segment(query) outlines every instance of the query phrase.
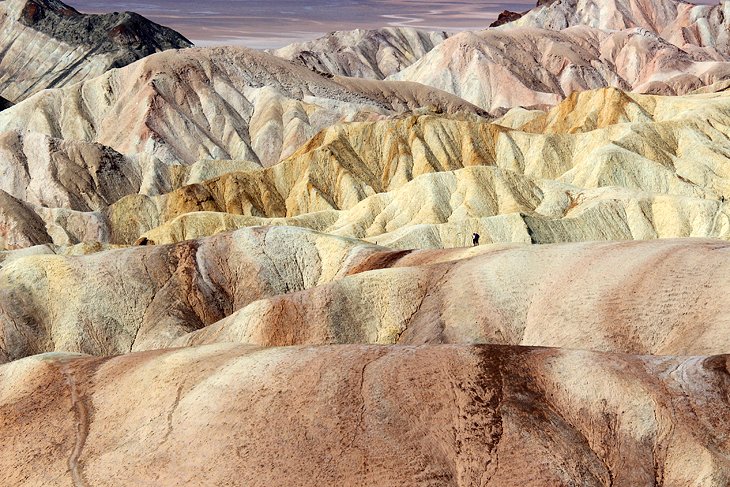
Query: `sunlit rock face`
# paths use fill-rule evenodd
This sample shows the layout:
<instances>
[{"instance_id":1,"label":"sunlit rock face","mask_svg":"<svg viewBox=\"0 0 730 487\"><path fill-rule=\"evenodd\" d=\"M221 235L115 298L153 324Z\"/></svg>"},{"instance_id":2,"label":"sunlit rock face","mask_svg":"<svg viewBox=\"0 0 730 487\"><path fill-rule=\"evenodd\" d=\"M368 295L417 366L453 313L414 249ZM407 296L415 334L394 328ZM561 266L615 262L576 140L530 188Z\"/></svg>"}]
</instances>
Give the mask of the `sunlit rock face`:
<instances>
[{"instance_id":1,"label":"sunlit rock face","mask_svg":"<svg viewBox=\"0 0 730 487\"><path fill-rule=\"evenodd\" d=\"M714 48L699 48L695 51L688 51L643 28L612 31L579 25L558 31L524 27L492 29L476 33L461 33L450 38L409 67L395 75L391 79L414 81L453 93L493 113L499 113L516 106L539 107L554 105L572 93L604 87L612 87L642 93L681 95L730 77L729 52L721 54Z\"/></svg>"},{"instance_id":2,"label":"sunlit rock face","mask_svg":"<svg viewBox=\"0 0 730 487\"><path fill-rule=\"evenodd\" d=\"M517 243L471 249L401 251L303 229L280 227L257 227L172 245L139 246L84 255L61 255L48 245L43 252L7 252L0 268L0 349L5 362L44 352L69 351L101 356L162 348L233 342L265 346L337 344L490 344L562 347L621 353L675 355L714 355L730 347L725 331L730 317L720 299L727 291L728 243L715 240L663 240L644 242L596 242L538 246ZM708 304L694 309L696 299ZM64 300L54 299L62 291Z\"/></svg>"},{"instance_id":3,"label":"sunlit rock face","mask_svg":"<svg viewBox=\"0 0 730 487\"><path fill-rule=\"evenodd\" d=\"M68 354L43 355L1 367L0 416L9 439L4 446L2 477L7 483L43 484L49 474L105 486L126 482L131 476L139 483L262 485L286 483L308 486L354 481L382 485L447 485L472 486L488 481L501 485L559 485L573 482L594 487L613 484L648 485L659 476L667 483L711 485L728 480L728 468L721 454L725 431L722 413L727 407L727 356L700 358L642 357L553 349L495 346L370 347L366 346L263 348L228 345L157 351L99 360ZM32 469L24 455L37 455Z\"/></svg>"},{"instance_id":4,"label":"sunlit rock face","mask_svg":"<svg viewBox=\"0 0 730 487\"><path fill-rule=\"evenodd\" d=\"M544 243L595 240L700 237L729 238L730 228L725 199L730 193L727 173L723 168L729 149L726 138L719 136L727 125L728 95L722 91L676 97L632 94L614 88L575 93L550 111L514 109L498 119L481 118L468 104L443 106L460 111L450 115L431 112L393 116L380 114L368 121L338 123L326 128L280 162L267 167L251 160L202 160L191 165L166 164L155 158L153 144L127 156L95 142L62 141L45 135L10 131L0 138L5 163L2 190L24 203L26 217L43 221L48 235L38 241L37 225L6 228L14 240L67 245L90 241L131 245L142 236L159 243L172 243L254 225L293 225L404 249L462 246L474 230L481 234L483 243ZM191 142L195 136L180 131L178 138L151 138L176 150L184 134ZM31 100L8 110L8 114L32 104ZM29 240L21 235L27 231L36 236ZM10 123L23 118L8 117Z\"/></svg>"}]
</instances>

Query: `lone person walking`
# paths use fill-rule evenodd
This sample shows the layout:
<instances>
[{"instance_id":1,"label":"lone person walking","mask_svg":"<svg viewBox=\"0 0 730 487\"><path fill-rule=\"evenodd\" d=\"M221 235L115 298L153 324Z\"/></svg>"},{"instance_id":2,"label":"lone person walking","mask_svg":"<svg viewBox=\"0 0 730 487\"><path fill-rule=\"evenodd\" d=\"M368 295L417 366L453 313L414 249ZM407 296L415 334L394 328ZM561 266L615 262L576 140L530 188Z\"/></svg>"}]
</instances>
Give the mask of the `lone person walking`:
<instances>
[{"instance_id":1,"label":"lone person walking","mask_svg":"<svg viewBox=\"0 0 730 487\"><path fill-rule=\"evenodd\" d=\"M478 246L479 244L480 235L477 233L473 233L472 237L473 245L474 246Z\"/></svg>"}]
</instances>

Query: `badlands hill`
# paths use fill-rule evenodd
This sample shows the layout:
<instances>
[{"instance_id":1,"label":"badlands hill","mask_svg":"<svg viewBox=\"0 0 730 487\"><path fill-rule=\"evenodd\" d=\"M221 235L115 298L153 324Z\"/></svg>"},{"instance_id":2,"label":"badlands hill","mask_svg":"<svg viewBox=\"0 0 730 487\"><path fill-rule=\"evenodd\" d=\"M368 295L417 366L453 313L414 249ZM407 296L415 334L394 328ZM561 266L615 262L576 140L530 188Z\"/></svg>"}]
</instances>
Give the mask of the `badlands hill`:
<instances>
[{"instance_id":1,"label":"badlands hill","mask_svg":"<svg viewBox=\"0 0 730 487\"><path fill-rule=\"evenodd\" d=\"M323 130L286 159L266 169L247 161L201 161L191 166L166 166L142 153L128 157L92 142L61 142L49 136L11 133L3 139L7 156L4 213L8 223L1 230L7 249L48 242L63 245L97 241L129 245L143 236L157 243L172 243L253 225L293 225L406 249L463 246L473 231L481 233L484 242L528 242L539 243L668 237L729 237L730 219L724 198L730 196L730 184L724 165L730 150L727 137L730 96L723 92L674 97L629 94L613 88L575 94L548 112L515 109L491 122L473 114L438 115L434 113L337 124ZM71 197L76 188L83 188L83 198Z\"/></svg>"},{"instance_id":2,"label":"badlands hill","mask_svg":"<svg viewBox=\"0 0 730 487\"><path fill-rule=\"evenodd\" d=\"M650 2L642 0L560 0L552 2L538 2L538 6L517 20L500 27L506 31L520 27L535 27L554 30L559 30L578 25L588 26L604 30L621 30L639 28L650 31L694 56L706 56L714 53L716 57L726 59L730 52L728 29L730 5L724 0L719 1L716 5L696 5L680 0L654 0Z\"/></svg>"},{"instance_id":3,"label":"badlands hill","mask_svg":"<svg viewBox=\"0 0 730 487\"><path fill-rule=\"evenodd\" d=\"M501 30L491 29L475 33L461 33L448 39L411 66L394 75L392 79L414 81L453 93L493 113L517 106L536 107L555 105L572 93L608 86L636 92L674 95L687 93L730 77L730 64L714 48L693 54L683 50L656 34L643 28L615 31L604 30L581 25L557 31L529 27Z\"/></svg>"},{"instance_id":4,"label":"badlands hill","mask_svg":"<svg viewBox=\"0 0 730 487\"><path fill-rule=\"evenodd\" d=\"M164 50L190 47L191 43L177 32L154 23L137 14L129 12L98 15L84 15L57 0L3 0L0 5L0 95L15 103L47 88L64 86L95 77L112 68L124 66L155 52Z\"/></svg>"},{"instance_id":5,"label":"badlands hill","mask_svg":"<svg viewBox=\"0 0 730 487\"><path fill-rule=\"evenodd\" d=\"M269 166L292 153L321 129L338 122L382 117L424 107L446 113L462 111L484 113L472 105L450 94L412 83L324 77L304 67L263 52L244 48L227 47L165 52L150 56L122 69L109 71L100 77L61 89L44 91L0 114L0 130L28 130L44 133L52 137L101 143L124 154L146 153L167 164L191 164L201 159L243 159Z\"/></svg>"},{"instance_id":6,"label":"badlands hill","mask_svg":"<svg viewBox=\"0 0 730 487\"><path fill-rule=\"evenodd\" d=\"M348 76L371 79L383 79L400 71L418 60L448 37L448 33L423 31L404 27L391 27L373 30L361 30L333 32L321 38L306 42L293 44L274 51L275 55L308 67L314 71L330 75Z\"/></svg>"},{"instance_id":7,"label":"badlands hill","mask_svg":"<svg viewBox=\"0 0 730 487\"><path fill-rule=\"evenodd\" d=\"M727 2L714 6L698 6L675 0L648 2L637 0L561 0L553 2L539 2L537 7L524 14L506 14L497 28L455 35L391 78L418 82L453 93L495 114L518 105L523 107L553 105L574 92L610 86L642 93L683 94L728 78L730 55Z\"/></svg>"}]
</instances>

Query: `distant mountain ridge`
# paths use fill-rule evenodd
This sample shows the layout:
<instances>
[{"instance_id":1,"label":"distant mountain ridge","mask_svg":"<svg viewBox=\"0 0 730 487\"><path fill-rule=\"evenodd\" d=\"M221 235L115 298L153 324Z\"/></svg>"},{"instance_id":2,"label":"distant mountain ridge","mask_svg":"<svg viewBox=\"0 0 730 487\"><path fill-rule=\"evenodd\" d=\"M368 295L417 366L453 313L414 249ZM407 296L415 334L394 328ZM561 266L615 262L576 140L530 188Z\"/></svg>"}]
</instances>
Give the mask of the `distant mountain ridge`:
<instances>
[{"instance_id":1,"label":"distant mountain ridge","mask_svg":"<svg viewBox=\"0 0 730 487\"><path fill-rule=\"evenodd\" d=\"M155 52L193 44L185 37L171 29L157 24L134 12L117 12L101 14L83 14L57 0L27 0L18 21L29 27L72 45L86 45L95 47L95 53L122 51L118 53L128 58L134 54L143 57ZM126 60L120 57L119 66L138 60L137 58Z\"/></svg>"},{"instance_id":2,"label":"distant mountain ridge","mask_svg":"<svg viewBox=\"0 0 730 487\"><path fill-rule=\"evenodd\" d=\"M639 27L655 33L674 45L694 52L701 48L707 48L726 58L730 53L730 1L721 0L718 5L697 5L680 0L557 0L544 3L538 2L538 6L525 13L519 18L500 27L502 29L512 29L518 27L533 27L554 30L560 30L574 26L582 25L607 30L621 30Z\"/></svg>"}]
</instances>

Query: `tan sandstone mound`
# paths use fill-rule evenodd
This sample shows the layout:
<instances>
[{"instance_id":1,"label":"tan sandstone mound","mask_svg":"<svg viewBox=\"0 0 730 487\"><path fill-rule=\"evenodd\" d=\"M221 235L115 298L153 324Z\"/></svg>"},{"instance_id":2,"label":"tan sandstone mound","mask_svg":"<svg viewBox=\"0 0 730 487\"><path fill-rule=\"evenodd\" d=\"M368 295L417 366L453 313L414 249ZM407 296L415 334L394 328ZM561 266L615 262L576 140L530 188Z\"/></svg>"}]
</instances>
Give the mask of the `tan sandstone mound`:
<instances>
[{"instance_id":1,"label":"tan sandstone mound","mask_svg":"<svg viewBox=\"0 0 730 487\"><path fill-rule=\"evenodd\" d=\"M730 347L724 332L730 318L722 307L722 291L728 284L726 273L728 245L717 241L666 240L648 243L590 243L544 246L498 246L468 253L464 250L381 253L370 258L347 277L301 292L269 298L252 304L219 322L176 341L175 346L233 341L267 345L338 343L420 344L425 343L488 343L564 347L641 354L715 354Z\"/></svg>"},{"instance_id":2,"label":"tan sandstone mound","mask_svg":"<svg viewBox=\"0 0 730 487\"><path fill-rule=\"evenodd\" d=\"M43 355L0 367L0 420L6 439L2 446L0 481L7 485L86 484L90 485L149 484L270 486L283 484L307 486L358 484L370 485L469 486L491 484L505 486L585 485L684 485L725 486L730 480L730 466L723 452L727 450L728 358L724 355L702 358L641 357L549 349L489 346L258 348L223 345L168 351L158 351L101 359L64 354Z\"/></svg>"},{"instance_id":3,"label":"tan sandstone mound","mask_svg":"<svg viewBox=\"0 0 730 487\"><path fill-rule=\"evenodd\" d=\"M78 257L65 255L37 255L21 256L4 263L0 271L0 321L3 330L0 336L0 362L46 351L61 350L106 355L158 347L181 335L217 321L255 300L309 288L337 278L370 254L383 249L366 243L290 228L256 228L173 246L141 246Z\"/></svg>"}]
</instances>

